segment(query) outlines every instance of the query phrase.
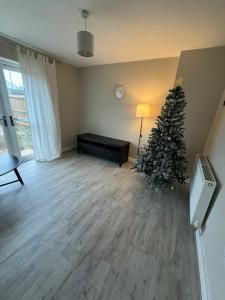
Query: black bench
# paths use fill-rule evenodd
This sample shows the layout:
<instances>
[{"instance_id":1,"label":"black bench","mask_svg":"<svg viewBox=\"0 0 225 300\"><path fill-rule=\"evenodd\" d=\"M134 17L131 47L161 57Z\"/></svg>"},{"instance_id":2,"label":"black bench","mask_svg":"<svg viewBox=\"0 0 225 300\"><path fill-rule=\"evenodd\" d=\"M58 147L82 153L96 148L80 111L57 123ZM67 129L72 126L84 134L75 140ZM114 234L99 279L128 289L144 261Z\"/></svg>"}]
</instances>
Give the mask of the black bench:
<instances>
[{"instance_id":1,"label":"black bench","mask_svg":"<svg viewBox=\"0 0 225 300\"><path fill-rule=\"evenodd\" d=\"M17 168L20 164L20 161L18 157L8 154L3 154L5 155L0 155L0 176L2 176L12 171L14 171L17 177L17 180L12 181L4 184L1 184L0 187L7 185L12 183L19 182L23 185L24 185L24 183L17 169Z\"/></svg>"},{"instance_id":2,"label":"black bench","mask_svg":"<svg viewBox=\"0 0 225 300\"><path fill-rule=\"evenodd\" d=\"M120 168L122 164L123 163L128 161L129 146L131 144L127 141L120 140L89 133L84 133L86 134L81 134L77 136L77 153L82 152L111 160L119 163Z\"/></svg>"}]
</instances>

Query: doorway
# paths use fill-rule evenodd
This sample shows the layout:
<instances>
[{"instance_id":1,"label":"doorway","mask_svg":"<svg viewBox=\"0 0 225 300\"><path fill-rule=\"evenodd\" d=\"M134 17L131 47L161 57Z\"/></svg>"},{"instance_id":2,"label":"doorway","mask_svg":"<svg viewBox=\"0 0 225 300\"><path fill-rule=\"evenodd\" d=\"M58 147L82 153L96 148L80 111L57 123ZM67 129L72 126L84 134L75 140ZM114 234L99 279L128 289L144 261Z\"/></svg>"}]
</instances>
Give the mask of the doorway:
<instances>
[{"instance_id":1,"label":"doorway","mask_svg":"<svg viewBox=\"0 0 225 300\"><path fill-rule=\"evenodd\" d=\"M27 108L21 71L20 70L19 63L9 60L4 59L0 59L0 155L5 153L9 153L15 155L24 161L25 160L31 159L34 157L34 153L32 140L32 136Z\"/></svg>"}]
</instances>

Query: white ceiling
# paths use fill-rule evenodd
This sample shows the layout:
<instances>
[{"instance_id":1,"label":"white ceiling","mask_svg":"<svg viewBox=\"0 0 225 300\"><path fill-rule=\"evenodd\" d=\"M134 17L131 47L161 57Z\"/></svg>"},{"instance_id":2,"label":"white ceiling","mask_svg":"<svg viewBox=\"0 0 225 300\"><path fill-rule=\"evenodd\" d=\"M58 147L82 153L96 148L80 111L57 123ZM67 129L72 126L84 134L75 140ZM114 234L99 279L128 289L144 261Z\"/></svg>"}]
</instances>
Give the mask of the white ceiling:
<instances>
[{"instance_id":1,"label":"white ceiling","mask_svg":"<svg viewBox=\"0 0 225 300\"><path fill-rule=\"evenodd\" d=\"M225 45L225 0L19 0L0 0L0 31L5 34L50 53L65 61L78 66L83 66L158 58L179 56L181 50ZM82 8L91 10L91 15L87 22L88 29L95 35L95 52L93 58L82 58L76 54L76 32L83 29L83 21L78 10Z\"/></svg>"}]
</instances>

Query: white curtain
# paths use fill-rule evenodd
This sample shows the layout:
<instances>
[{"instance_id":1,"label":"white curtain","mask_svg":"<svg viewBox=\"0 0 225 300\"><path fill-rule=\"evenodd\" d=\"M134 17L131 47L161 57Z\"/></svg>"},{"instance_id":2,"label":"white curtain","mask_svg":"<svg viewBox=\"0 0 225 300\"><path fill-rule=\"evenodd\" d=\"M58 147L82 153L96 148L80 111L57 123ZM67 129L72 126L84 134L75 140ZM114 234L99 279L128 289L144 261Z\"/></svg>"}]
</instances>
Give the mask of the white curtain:
<instances>
[{"instance_id":1,"label":"white curtain","mask_svg":"<svg viewBox=\"0 0 225 300\"><path fill-rule=\"evenodd\" d=\"M48 58L40 54L37 54L30 50L24 51L18 47L17 52L23 78L28 114L32 133L35 156L37 161L51 161L61 156L61 134L59 117L58 106L58 101L57 84L55 62L54 60L50 62Z\"/></svg>"}]
</instances>

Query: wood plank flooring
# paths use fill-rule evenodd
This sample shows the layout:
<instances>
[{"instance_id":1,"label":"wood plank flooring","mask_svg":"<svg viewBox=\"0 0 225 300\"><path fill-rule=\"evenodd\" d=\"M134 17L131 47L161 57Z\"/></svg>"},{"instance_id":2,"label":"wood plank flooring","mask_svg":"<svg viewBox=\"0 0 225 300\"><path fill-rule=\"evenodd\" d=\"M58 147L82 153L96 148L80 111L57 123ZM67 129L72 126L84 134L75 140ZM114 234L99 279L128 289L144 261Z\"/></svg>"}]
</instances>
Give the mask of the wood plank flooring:
<instances>
[{"instance_id":1,"label":"wood plank flooring","mask_svg":"<svg viewBox=\"0 0 225 300\"><path fill-rule=\"evenodd\" d=\"M26 185L22 188L18 183L0 188L0 300L84 300L200 300L198 271L193 231L188 223L188 206L186 188L171 192L165 195L145 189L142 176L131 170L129 163L120 168L116 164L96 158L69 152L60 159L50 163L37 163L32 161L22 164L19 169ZM1 177L0 182L8 179Z\"/></svg>"}]
</instances>

